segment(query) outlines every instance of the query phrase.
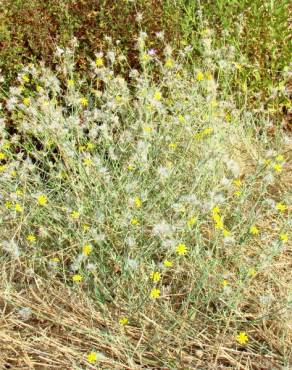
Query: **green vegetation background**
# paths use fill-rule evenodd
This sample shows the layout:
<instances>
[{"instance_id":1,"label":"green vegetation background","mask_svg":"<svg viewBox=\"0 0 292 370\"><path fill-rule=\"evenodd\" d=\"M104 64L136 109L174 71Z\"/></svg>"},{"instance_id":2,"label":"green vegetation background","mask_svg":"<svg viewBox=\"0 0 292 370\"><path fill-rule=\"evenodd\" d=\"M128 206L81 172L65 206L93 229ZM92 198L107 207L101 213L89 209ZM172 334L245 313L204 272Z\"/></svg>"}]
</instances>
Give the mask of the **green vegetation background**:
<instances>
[{"instance_id":1,"label":"green vegetation background","mask_svg":"<svg viewBox=\"0 0 292 370\"><path fill-rule=\"evenodd\" d=\"M288 0L158 0L46 0L3 0L0 4L0 68L5 78L6 88L14 78L23 64L43 60L49 65L54 66L53 52L57 45L64 47L73 36L77 37L80 43L76 57L81 70L86 70L87 58L92 57L95 52L100 50L105 35L112 36L113 40L120 40L120 47L128 52L132 66L136 66L135 37L140 25L135 21L136 13L143 13L141 25L153 41L156 32L166 29L165 36L175 47L182 43L190 43L194 48L194 57L199 60L201 55L199 39L202 31L207 27L214 30L216 48L221 48L232 44L239 59L245 58L247 62L231 82L229 87L238 92L247 87L253 94L249 94L249 103L263 102L277 112L281 112L289 107L289 102L282 99L270 99L272 89L288 83L283 78L282 71L290 65L291 43L289 20L291 8Z\"/></svg>"}]
</instances>

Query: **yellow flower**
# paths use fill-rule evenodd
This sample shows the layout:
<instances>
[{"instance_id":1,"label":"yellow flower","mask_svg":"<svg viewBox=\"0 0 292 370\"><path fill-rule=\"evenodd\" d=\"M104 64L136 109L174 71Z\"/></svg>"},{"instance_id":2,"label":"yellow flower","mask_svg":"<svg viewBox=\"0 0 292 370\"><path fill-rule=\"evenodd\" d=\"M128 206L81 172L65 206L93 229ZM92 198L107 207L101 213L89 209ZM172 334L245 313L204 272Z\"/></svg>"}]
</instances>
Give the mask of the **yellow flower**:
<instances>
[{"instance_id":1,"label":"yellow flower","mask_svg":"<svg viewBox=\"0 0 292 370\"><path fill-rule=\"evenodd\" d=\"M204 129L202 133L204 135L202 136L207 136L211 134L212 132L213 134L213 128L209 127L208 127Z\"/></svg>"},{"instance_id":2,"label":"yellow flower","mask_svg":"<svg viewBox=\"0 0 292 370\"><path fill-rule=\"evenodd\" d=\"M6 201L5 203L5 207L6 209L10 209L12 204L11 203L10 201Z\"/></svg>"},{"instance_id":3,"label":"yellow flower","mask_svg":"<svg viewBox=\"0 0 292 370\"><path fill-rule=\"evenodd\" d=\"M185 121L185 117L184 116L180 114L178 117L178 119L180 123L184 123Z\"/></svg>"},{"instance_id":4,"label":"yellow flower","mask_svg":"<svg viewBox=\"0 0 292 370\"><path fill-rule=\"evenodd\" d=\"M129 171L131 171L135 169L135 166L133 164L129 164L127 168L128 168Z\"/></svg>"},{"instance_id":5,"label":"yellow flower","mask_svg":"<svg viewBox=\"0 0 292 370\"><path fill-rule=\"evenodd\" d=\"M150 298L153 299L158 299L156 298L160 297L161 291L160 293L160 289L154 288L153 288L150 293Z\"/></svg>"},{"instance_id":6,"label":"yellow flower","mask_svg":"<svg viewBox=\"0 0 292 370\"><path fill-rule=\"evenodd\" d=\"M72 217L70 218L77 219L78 219L80 215L78 211L72 211L70 215Z\"/></svg>"},{"instance_id":7,"label":"yellow flower","mask_svg":"<svg viewBox=\"0 0 292 370\"><path fill-rule=\"evenodd\" d=\"M165 63L165 67L168 68L172 68L174 64L173 60L170 58L168 58Z\"/></svg>"},{"instance_id":8,"label":"yellow flower","mask_svg":"<svg viewBox=\"0 0 292 370\"><path fill-rule=\"evenodd\" d=\"M151 133L153 130L154 129L150 126L144 126L143 129L144 132L147 133Z\"/></svg>"},{"instance_id":9,"label":"yellow flower","mask_svg":"<svg viewBox=\"0 0 292 370\"><path fill-rule=\"evenodd\" d=\"M22 79L25 83L27 83L31 80L30 79L28 75L24 75L23 74Z\"/></svg>"},{"instance_id":10,"label":"yellow flower","mask_svg":"<svg viewBox=\"0 0 292 370\"><path fill-rule=\"evenodd\" d=\"M26 238L27 240L31 242L35 242L36 241L36 237L32 234L29 234Z\"/></svg>"},{"instance_id":11,"label":"yellow flower","mask_svg":"<svg viewBox=\"0 0 292 370\"><path fill-rule=\"evenodd\" d=\"M140 224L138 219L134 218L131 219L131 224L134 225L139 225Z\"/></svg>"},{"instance_id":12,"label":"yellow flower","mask_svg":"<svg viewBox=\"0 0 292 370\"><path fill-rule=\"evenodd\" d=\"M220 213L220 209L218 205L217 205L213 207L212 212L213 215Z\"/></svg>"},{"instance_id":13,"label":"yellow flower","mask_svg":"<svg viewBox=\"0 0 292 370\"><path fill-rule=\"evenodd\" d=\"M54 257L50 260L55 263L61 262L60 261L60 259L58 257Z\"/></svg>"},{"instance_id":14,"label":"yellow flower","mask_svg":"<svg viewBox=\"0 0 292 370\"><path fill-rule=\"evenodd\" d=\"M187 221L187 225L190 227L194 226L197 221L197 217L192 217Z\"/></svg>"},{"instance_id":15,"label":"yellow flower","mask_svg":"<svg viewBox=\"0 0 292 370\"><path fill-rule=\"evenodd\" d=\"M238 187L239 187L243 184L242 183L240 179L234 179L233 182L234 185Z\"/></svg>"},{"instance_id":16,"label":"yellow flower","mask_svg":"<svg viewBox=\"0 0 292 370\"><path fill-rule=\"evenodd\" d=\"M204 78L204 74L200 71L198 72L196 77L197 81L202 81Z\"/></svg>"},{"instance_id":17,"label":"yellow flower","mask_svg":"<svg viewBox=\"0 0 292 370\"><path fill-rule=\"evenodd\" d=\"M103 58L101 57L97 57L95 63L97 67L102 67L104 64Z\"/></svg>"},{"instance_id":18,"label":"yellow flower","mask_svg":"<svg viewBox=\"0 0 292 370\"><path fill-rule=\"evenodd\" d=\"M92 251L92 246L89 244L87 244L83 246L82 251L84 255L88 256Z\"/></svg>"},{"instance_id":19,"label":"yellow flower","mask_svg":"<svg viewBox=\"0 0 292 370\"><path fill-rule=\"evenodd\" d=\"M274 163L272 166L273 169L277 172L281 172L282 170L282 165L277 163Z\"/></svg>"},{"instance_id":20,"label":"yellow flower","mask_svg":"<svg viewBox=\"0 0 292 370\"><path fill-rule=\"evenodd\" d=\"M172 267L173 266L173 262L169 260L164 260L163 263L164 266L167 267Z\"/></svg>"},{"instance_id":21,"label":"yellow flower","mask_svg":"<svg viewBox=\"0 0 292 370\"><path fill-rule=\"evenodd\" d=\"M89 150L93 150L94 148L94 144L90 142L88 142L87 145L87 149Z\"/></svg>"},{"instance_id":22,"label":"yellow flower","mask_svg":"<svg viewBox=\"0 0 292 370\"><path fill-rule=\"evenodd\" d=\"M121 317L119 320L119 324L122 326L124 326L128 324L129 320L127 317Z\"/></svg>"},{"instance_id":23,"label":"yellow flower","mask_svg":"<svg viewBox=\"0 0 292 370\"><path fill-rule=\"evenodd\" d=\"M253 235L258 235L259 233L259 231L257 227L253 225L253 226L250 227L250 233Z\"/></svg>"},{"instance_id":24,"label":"yellow flower","mask_svg":"<svg viewBox=\"0 0 292 370\"><path fill-rule=\"evenodd\" d=\"M22 206L18 203L16 203L14 208L16 212L22 213L23 211L23 210Z\"/></svg>"},{"instance_id":25,"label":"yellow flower","mask_svg":"<svg viewBox=\"0 0 292 370\"><path fill-rule=\"evenodd\" d=\"M67 83L68 87L73 87L75 85L75 81L72 79L68 80Z\"/></svg>"},{"instance_id":26,"label":"yellow flower","mask_svg":"<svg viewBox=\"0 0 292 370\"><path fill-rule=\"evenodd\" d=\"M187 248L185 244L180 243L180 244L177 245L176 250L177 254L180 255L185 255L187 252Z\"/></svg>"},{"instance_id":27,"label":"yellow flower","mask_svg":"<svg viewBox=\"0 0 292 370\"><path fill-rule=\"evenodd\" d=\"M238 332L240 333L236 335L236 340L239 344L243 345L247 343L248 341L248 337L246 333L244 332Z\"/></svg>"},{"instance_id":28,"label":"yellow flower","mask_svg":"<svg viewBox=\"0 0 292 370\"><path fill-rule=\"evenodd\" d=\"M168 145L169 149L174 150L177 148L177 144L175 143L171 143Z\"/></svg>"},{"instance_id":29,"label":"yellow flower","mask_svg":"<svg viewBox=\"0 0 292 370\"><path fill-rule=\"evenodd\" d=\"M31 101L30 102L30 98L28 96L27 98L23 98L22 102L25 106L29 106Z\"/></svg>"},{"instance_id":30,"label":"yellow flower","mask_svg":"<svg viewBox=\"0 0 292 370\"><path fill-rule=\"evenodd\" d=\"M76 274L72 276L72 278L73 282L77 282L78 283L82 281L83 277L79 274Z\"/></svg>"},{"instance_id":31,"label":"yellow flower","mask_svg":"<svg viewBox=\"0 0 292 370\"><path fill-rule=\"evenodd\" d=\"M288 234L284 233L281 233L279 237L282 242L285 243L288 241Z\"/></svg>"},{"instance_id":32,"label":"yellow flower","mask_svg":"<svg viewBox=\"0 0 292 370\"><path fill-rule=\"evenodd\" d=\"M135 205L138 209L139 208L142 206L142 202L140 198L138 197L137 196L134 200Z\"/></svg>"},{"instance_id":33,"label":"yellow flower","mask_svg":"<svg viewBox=\"0 0 292 370\"><path fill-rule=\"evenodd\" d=\"M276 205L276 209L280 211L280 212L284 212L286 209L287 208L286 205L283 204L283 203L279 203Z\"/></svg>"},{"instance_id":34,"label":"yellow flower","mask_svg":"<svg viewBox=\"0 0 292 370\"><path fill-rule=\"evenodd\" d=\"M206 79L208 80L212 80L213 77L210 71L206 71L205 74Z\"/></svg>"},{"instance_id":35,"label":"yellow flower","mask_svg":"<svg viewBox=\"0 0 292 370\"><path fill-rule=\"evenodd\" d=\"M150 278L155 282L158 282L161 278L161 274L158 272L153 272L150 274Z\"/></svg>"},{"instance_id":36,"label":"yellow flower","mask_svg":"<svg viewBox=\"0 0 292 370\"><path fill-rule=\"evenodd\" d=\"M277 162L283 162L284 160L284 156L282 155L277 155L275 159L276 159Z\"/></svg>"},{"instance_id":37,"label":"yellow flower","mask_svg":"<svg viewBox=\"0 0 292 370\"><path fill-rule=\"evenodd\" d=\"M160 91L157 90L154 94L154 99L158 101L160 101L162 99L162 95Z\"/></svg>"},{"instance_id":38,"label":"yellow flower","mask_svg":"<svg viewBox=\"0 0 292 370\"><path fill-rule=\"evenodd\" d=\"M147 62L151 59L150 55L146 54L145 52L142 56L142 60L145 62Z\"/></svg>"},{"instance_id":39,"label":"yellow flower","mask_svg":"<svg viewBox=\"0 0 292 370\"><path fill-rule=\"evenodd\" d=\"M89 167L92 166L93 162L92 162L91 158L84 158L83 161L84 166L85 166Z\"/></svg>"},{"instance_id":40,"label":"yellow flower","mask_svg":"<svg viewBox=\"0 0 292 370\"><path fill-rule=\"evenodd\" d=\"M221 281L223 282L222 283L223 287L227 286L228 284L229 286L229 281L225 279Z\"/></svg>"},{"instance_id":41,"label":"yellow flower","mask_svg":"<svg viewBox=\"0 0 292 370\"><path fill-rule=\"evenodd\" d=\"M83 231L86 232L90 229L90 226L85 224L83 226Z\"/></svg>"},{"instance_id":42,"label":"yellow flower","mask_svg":"<svg viewBox=\"0 0 292 370\"><path fill-rule=\"evenodd\" d=\"M83 98L79 98L81 99L79 100L81 105L84 107L87 107L88 105L88 99L84 97L81 97Z\"/></svg>"},{"instance_id":43,"label":"yellow flower","mask_svg":"<svg viewBox=\"0 0 292 370\"><path fill-rule=\"evenodd\" d=\"M16 170L12 170L11 172L11 176L15 177L17 174Z\"/></svg>"},{"instance_id":44,"label":"yellow flower","mask_svg":"<svg viewBox=\"0 0 292 370\"><path fill-rule=\"evenodd\" d=\"M239 190L238 190L234 192L234 194L237 198L238 197L243 193Z\"/></svg>"},{"instance_id":45,"label":"yellow flower","mask_svg":"<svg viewBox=\"0 0 292 370\"><path fill-rule=\"evenodd\" d=\"M39 205L43 206L47 204L47 197L44 195L40 195L39 197L38 195L37 201Z\"/></svg>"},{"instance_id":46,"label":"yellow flower","mask_svg":"<svg viewBox=\"0 0 292 370\"><path fill-rule=\"evenodd\" d=\"M92 351L93 352L88 353L87 357L87 361L91 364L93 364L97 362L98 358L97 353Z\"/></svg>"},{"instance_id":47,"label":"yellow flower","mask_svg":"<svg viewBox=\"0 0 292 370\"><path fill-rule=\"evenodd\" d=\"M0 160L2 160L6 158L6 157L5 153L1 152L0 153Z\"/></svg>"},{"instance_id":48,"label":"yellow flower","mask_svg":"<svg viewBox=\"0 0 292 370\"><path fill-rule=\"evenodd\" d=\"M255 275L256 277L257 272L255 268L249 268L248 272L248 276L254 277Z\"/></svg>"}]
</instances>

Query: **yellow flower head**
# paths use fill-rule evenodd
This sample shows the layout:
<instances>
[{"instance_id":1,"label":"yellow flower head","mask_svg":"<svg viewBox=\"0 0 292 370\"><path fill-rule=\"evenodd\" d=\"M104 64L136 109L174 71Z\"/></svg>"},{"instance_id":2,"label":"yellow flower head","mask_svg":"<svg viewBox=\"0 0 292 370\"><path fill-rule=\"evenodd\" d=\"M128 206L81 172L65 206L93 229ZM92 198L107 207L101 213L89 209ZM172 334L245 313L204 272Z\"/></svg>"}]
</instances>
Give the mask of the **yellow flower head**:
<instances>
[{"instance_id":1,"label":"yellow flower head","mask_svg":"<svg viewBox=\"0 0 292 370\"><path fill-rule=\"evenodd\" d=\"M1 152L0 153L0 160L2 160L6 158L6 157L5 153Z\"/></svg>"},{"instance_id":2,"label":"yellow flower head","mask_svg":"<svg viewBox=\"0 0 292 370\"><path fill-rule=\"evenodd\" d=\"M240 179L235 179L234 181L233 179L233 184L238 187L239 187L243 184L242 183Z\"/></svg>"},{"instance_id":3,"label":"yellow flower head","mask_svg":"<svg viewBox=\"0 0 292 370\"><path fill-rule=\"evenodd\" d=\"M212 80L213 78L213 77L210 71L206 71L205 74L206 79L208 80Z\"/></svg>"},{"instance_id":4,"label":"yellow flower head","mask_svg":"<svg viewBox=\"0 0 292 370\"><path fill-rule=\"evenodd\" d=\"M86 224L84 224L83 227L83 231L86 232L90 229L90 226Z\"/></svg>"},{"instance_id":5,"label":"yellow flower head","mask_svg":"<svg viewBox=\"0 0 292 370\"><path fill-rule=\"evenodd\" d=\"M139 225L140 224L138 219L134 218L131 219L131 224L134 225Z\"/></svg>"},{"instance_id":6,"label":"yellow flower head","mask_svg":"<svg viewBox=\"0 0 292 370\"><path fill-rule=\"evenodd\" d=\"M282 170L282 165L277 163L274 163L272 166L273 169L277 172L281 172Z\"/></svg>"},{"instance_id":7,"label":"yellow flower head","mask_svg":"<svg viewBox=\"0 0 292 370\"><path fill-rule=\"evenodd\" d=\"M127 168L128 168L129 171L133 171L135 168L136 167L132 164L129 164Z\"/></svg>"},{"instance_id":8,"label":"yellow flower head","mask_svg":"<svg viewBox=\"0 0 292 370\"><path fill-rule=\"evenodd\" d=\"M128 324L129 320L127 317L121 317L119 320L119 324L122 326L124 326Z\"/></svg>"},{"instance_id":9,"label":"yellow flower head","mask_svg":"<svg viewBox=\"0 0 292 370\"><path fill-rule=\"evenodd\" d=\"M230 236L231 234L231 232L229 230L225 229L223 231L223 236L226 237Z\"/></svg>"},{"instance_id":10,"label":"yellow flower head","mask_svg":"<svg viewBox=\"0 0 292 370\"><path fill-rule=\"evenodd\" d=\"M36 237L32 234L30 234L25 238L30 242L35 242L36 241Z\"/></svg>"},{"instance_id":11,"label":"yellow flower head","mask_svg":"<svg viewBox=\"0 0 292 370\"><path fill-rule=\"evenodd\" d=\"M187 221L187 225L190 227L194 226L195 225L197 221L197 217L192 217Z\"/></svg>"},{"instance_id":12,"label":"yellow flower head","mask_svg":"<svg viewBox=\"0 0 292 370\"><path fill-rule=\"evenodd\" d=\"M204 74L200 71L198 72L196 77L197 81L201 81L204 80Z\"/></svg>"},{"instance_id":13,"label":"yellow flower head","mask_svg":"<svg viewBox=\"0 0 292 370\"><path fill-rule=\"evenodd\" d=\"M167 267L172 267L173 266L173 262L169 260L164 260L163 263L164 266Z\"/></svg>"},{"instance_id":14,"label":"yellow flower head","mask_svg":"<svg viewBox=\"0 0 292 370\"><path fill-rule=\"evenodd\" d=\"M80 274L76 274L72 276L72 281L78 283L82 281L83 279L83 278Z\"/></svg>"},{"instance_id":15,"label":"yellow flower head","mask_svg":"<svg viewBox=\"0 0 292 370\"><path fill-rule=\"evenodd\" d=\"M75 81L73 79L69 79L67 82L68 87L73 87L75 85Z\"/></svg>"},{"instance_id":16,"label":"yellow flower head","mask_svg":"<svg viewBox=\"0 0 292 370\"><path fill-rule=\"evenodd\" d=\"M249 268L248 272L248 276L253 277L255 277L257 273L256 269L254 268Z\"/></svg>"},{"instance_id":17,"label":"yellow flower head","mask_svg":"<svg viewBox=\"0 0 292 370\"><path fill-rule=\"evenodd\" d=\"M287 207L282 203L277 203L276 208L278 211L283 212L285 211Z\"/></svg>"},{"instance_id":18,"label":"yellow flower head","mask_svg":"<svg viewBox=\"0 0 292 370\"><path fill-rule=\"evenodd\" d=\"M160 101L162 99L162 95L160 91L157 90L154 94L154 98L156 101Z\"/></svg>"},{"instance_id":19,"label":"yellow flower head","mask_svg":"<svg viewBox=\"0 0 292 370\"><path fill-rule=\"evenodd\" d=\"M142 206L142 200L138 197L137 196L134 200L135 205L138 209L139 208Z\"/></svg>"},{"instance_id":20,"label":"yellow flower head","mask_svg":"<svg viewBox=\"0 0 292 370\"><path fill-rule=\"evenodd\" d=\"M72 219L78 219L80 215L78 211L73 211L70 215Z\"/></svg>"},{"instance_id":21,"label":"yellow flower head","mask_svg":"<svg viewBox=\"0 0 292 370\"><path fill-rule=\"evenodd\" d=\"M254 225L250 227L250 233L253 235L258 235L259 233L259 232L258 228Z\"/></svg>"},{"instance_id":22,"label":"yellow flower head","mask_svg":"<svg viewBox=\"0 0 292 370\"><path fill-rule=\"evenodd\" d=\"M223 282L222 283L223 287L227 287L225 286L229 285L229 281L225 279L221 281Z\"/></svg>"},{"instance_id":23,"label":"yellow flower head","mask_svg":"<svg viewBox=\"0 0 292 370\"><path fill-rule=\"evenodd\" d=\"M88 167L92 166L93 162L92 162L91 158L84 158L83 161L84 166Z\"/></svg>"},{"instance_id":24,"label":"yellow flower head","mask_svg":"<svg viewBox=\"0 0 292 370\"><path fill-rule=\"evenodd\" d=\"M288 239L288 234L284 233L281 233L279 237L282 242L285 243L287 242L289 238Z\"/></svg>"},{"instance_id":25,"label":"yellow flower head","mask_svg":"<svg viewBox=\"0 0 292 370\"><path fill-rule=\"evenodd\" d=\"M97 57L95 63L97 67L102 67L104 64L103 58L101 57Z\"/></svg>"},{"instance_id":26,"label":"yellow flower head","mask_svg":"<svg viewBox=\"0 0 292 370\"><path fill-rule=\"evenodd\" d=\"M170 58L168 58L165 63L165 67L168 68L172 68L174 64L173 60Z\"/></svg>"},{"instance_id":27,"label":"yellow flower head","mask_svg":"<svg viewBox=\"0 0 292 370\"><path fill-rule=\"evenodd\" d=\"M217 205L213 207L212 212L213 215L220 213L220 207Z\"/></svg>"},{"instance_id":28,"label":"yellow flower head","mask_svg":"<svg viewBox=\"0 0 292 370\"><path fill-rule=\"evenodd\" d=\"M160 281L161 277L161 274L158 272L153 272L150 274L150 278L155 282L156 282Z\"/></svg>"},{"instance_id":29,"label":"yellow flower head","mask_svg":"<svg viewBox=\"0 0 292 370\"><path fill-rule=\"evenodd\" d=\"M10 201L6 201L5 203L5 207L6 209L10 209L12 204L11 203Z\"/></svg>"},{"instance_id":30,"label":"yellow flower head","mask_svg":"<svg viewBox=\"0 0 292 370\"><path fill-rule=\"evenodd\" d=\"M247 343L248 341L248 337L246 333L244 332L238 332L240 333L236 335L236 340L239 344L243 345Z\"/></svg>"},{"instance_id":31,"label":"yellow flower head","mask_svg":"<svg viewBox=\"0 0 292 370\"><path fill-rule=\"evenodd\" d=\"M92 351L93 352L88 353L87 357L87 361L91 364L93 364L97 362L98 358L97 353Z\"/></svg>"},{"instance_id":32,"label":"yellow flower head","mask_svg":"<svg viewBox=\"0 0 292 370\"><path fill-rule=\"evenodd\" d=\"M150 297L151 299L155 299L159 298L161 293L160 290L161 289L153 288L150 293Z\"/></svg>"},{"instance_id":33,"label":"yellow flower head","mask_svg":"<svg viewBox=\"0 0 292 370\"><path fill-rule=\"evenodd\" d=\"M37 197L37 201L40 206L45 206L47 203L47 197L45 195L41 195Z\"/></svg>"},{"instance_id":34,"label":"yellow flower head","mask_svg":"<svg viewBox=\"0 0 292 370\"><path fill-rule=\"evenodd\" d=\"M23 75L22 78L23 82L27 83L30 82L30 79L28 75Z\"/></svg>"},{"instance_id":35,"label":"yellow flower head","mask_svg":"<svg viewBox=\"0 0 292 370\"><path fill-rule=\"evenodd\" d=\"M81 99L79 100L81 105L84 107L87 107L88 105L88 99L84 97L81 97L83 98L79 98Z\"/></svg>"},{"instance_id":36,"label":"yellow flower head","mask_svg":"<svg viewBox=\"0 0 292 370\"><path fill-rule=\"evenodd\" d=\"M182 255L182 256L187 254L187 248L185 244L180 243L180 244L177 245L176 250L176 251L178 255Z\"/></svg>"},{"instance_id":37,"label":"yellow flower head","mask_svg":"<svg viewBox=\"0 0 292 370\"><path fill-rule=\"evenodd\" d=\"M284 156L282 155L277 155L275 159L276 159L277 162L284 162Z\"/></svg>"},{"instance_id":38,"label":"yellow flower head","mask_svg":"<svg viewBox=\"0 0 292 370\"><path fill-rule=\"evenodd\" d=\"M177 144L175 143L171 143L168 145L169 149L174 150L177 148Z\"/></svg>"},{"instance_id":39,"label":"yellow flower head","mask_svg":"<svg viewBox=\"0 0 292 370\"><path fill-rule=\"evenodd\" d=\"M29 97L25 97L27 98L23 98L22 102L25 106L29 106L31 101Z\"/></svg>"},{"instance_id":40,"label":"yellow flower head","mask_svg":"<svg viewBox=\"0 0 292 370\"><path fill-rule=\"evenodd\" d=\"M23 210L22 206L18 203L16 203L14 208L16 212L21 213L23 212Z\"/></svg>"},{"instance_id":41,"label":"yellow flower head","mask_svg":"<svg viewBox=\"0 0 292 370\"><path fill-rule=\"evenodd\" d=\"M92 251L92 246L89 244L87 244L83 246L82 251L84 255L88 256Z\"/></svg>"},{"instance_id":42,"label":"yellow flower head","mask_svg":"<svg viewBox=\"0 0 292 370\"><path fill-rule=\"evenodd\" d=\"M90 142L88 142L87 145L87 149L89 150L93 150L94 148L94 144Z\"/></svg>"}]
</instances>

